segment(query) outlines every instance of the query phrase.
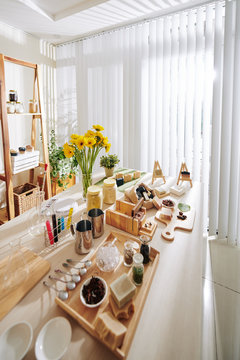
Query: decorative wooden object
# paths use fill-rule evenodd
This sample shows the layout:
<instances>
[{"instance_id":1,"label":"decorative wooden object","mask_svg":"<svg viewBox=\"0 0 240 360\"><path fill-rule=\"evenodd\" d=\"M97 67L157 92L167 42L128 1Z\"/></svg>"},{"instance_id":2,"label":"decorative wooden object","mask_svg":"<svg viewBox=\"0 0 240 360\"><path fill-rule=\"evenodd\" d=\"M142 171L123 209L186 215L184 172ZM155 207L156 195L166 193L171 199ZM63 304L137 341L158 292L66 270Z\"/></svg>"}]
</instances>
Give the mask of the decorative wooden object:
<instances>
[{"instance_id":1,"label":"decorative wooden object","mask_svg":"<svg viewBox=\"0 0 240 360\"><path fill-rule=\"evenodd\" d=\"M192 182L189 171L188 170L185 162L182 162L178 178L177 185L178 185L180 181L189 181L192 188ZM181 173L184 173L185 172L189 173L189 175L183 174Z\"/></svg>"},{"instance_id":2,"label":"decorative wooden object","mask_svg":"<svg viewBox=\"0 0 240 360\"><path fill-rule=\"evenodd\" d=\"M44 163L39 163L39 167L44 167L46 162L48 165L46 179L46 197L48 200L51 196L50 170L48 154L47 139L45 122L42 116L41 109L39 75L39 70L38 65L9 57L2 54L0 54L0 115L2 131L3 145L3 153L5 174L0 174L0 180L5 181L6 183L6 196L8 220L9 220L15 217L13 194L13 189L12 178L13 174L11 165L9 135L6 105L6 96L5 77L4 62L7 61L22 66L34 69L33 95L33 99L38 99L38 103L39 113L12 114L8 116L32 116L31 144L35 150L36 148L36 121L40 119L40 130L42 135L43 157ZM34 168L30 168L29 182L33 184L34 174Z\"/></svg>"},{"instance_id":3,"label":"decorative wooden object","mask_svg":"<svg viewBox=\"0 0 240 360\"><path fill-rule=\"evenodd\" d=\"M145 302L157 267L160 256L160 253L151 246L150 255L151 262L144 266L144 270L143 284L137 287L133 300L135 307L135 311L129 315L129 319L123 319L119 320L127 329L122 345L114 349L111 348L111 345L100 338L95 329L95 323L98 316L102 313L109 311L111 312L111 307L109 303L109 297L107 297L103 303L99 307L92 309L85 307L81 302L79 298L79 291L83 280L78 284L75 290L69 292L69 298L65 301L60 300L57 296L55 299L56 303L71 316L89 333L105 345L120 359L125 359L129 351L141 314ZM108 286L118 277L125 273L131 278L132 270L124 266L122 261L115 270L111 272L101 272L101 277L107 282ZM123 254L125 240L131 240L136 241L140 245L140 241L132 236L121 234L117 232L113 232L98 246L102 246L107 241L112 241L116 236L117 240L115 243L120 253ZM95 260L97 248L90 259L92 260L93 266L88 269L88 273L87 275L89 278L99 272Z\"/></svg>"},{"instance_id":4,"label":"decorative wooden object","mask_svg":"<svg viewBox=\"0 0 240 360\"><path fill-rule=\"evenodd\" d=\"M153 184L156 178L162 178L164 182L165 183L166 183L165 176L163 174L162 170L160 166L159 161L155 161L154 164L154 166L152 178L152 184Z\"/></svg>"},{"instance_id":5,"label":"decorative wooden object","mask_svg":"<svg viewBox=\"0 0 240 360\"><path fill-rule=\"evenodd\" d=\"M0 320L30 291L39 281L50 269L50 263L41 257L26 248L21 248L21 251L29 270L29 274L27 278L23 283L19 283L19 286L12 288L4 288L4 282L5 281L1 280L0 285ZM8 262L8 257L7 257L0 261L0 280L4 277ZM14 257L12 263L14 266Z\"/></svg>"},{"instance_id":6,"label":"decorative wooden object","mask_svg":"<svg viewBox=\"0 0 240 360\"><path fill-rule=\"evenodd\" d=\"M116 210L108 209L106 211L106 223L131 234L137 236L141 234L146 234L152 238L156 230L157 224L153 222L153 226L150 233L144 226L146 219L146 208L142 207L143 199L136 205L125 201L116 200ZM138 204L141 202L141 205Z\"/></svg>"},{"instance_id":7,"label":"decorative wooden object","mask_svg":"<svg viewBox=\"0 0 240 360\"><path fill-rule=\"evenodd\" d=\"M161 212L161 210L160 210L156 213L155 218L166 225L167 225L165 229L163 230L161 234L164 239L170 241L174 240L175 234L174 230L179 229L191 232L193 228L195 217L195 209L191 207L190 211L182 213L187 216L187 220L181 220L176 217L179 213L179 209L177 208L174 210L173 215L171 220L169 219L164 218L164 219L160 216Z\"/></svg>"}]
</instances>

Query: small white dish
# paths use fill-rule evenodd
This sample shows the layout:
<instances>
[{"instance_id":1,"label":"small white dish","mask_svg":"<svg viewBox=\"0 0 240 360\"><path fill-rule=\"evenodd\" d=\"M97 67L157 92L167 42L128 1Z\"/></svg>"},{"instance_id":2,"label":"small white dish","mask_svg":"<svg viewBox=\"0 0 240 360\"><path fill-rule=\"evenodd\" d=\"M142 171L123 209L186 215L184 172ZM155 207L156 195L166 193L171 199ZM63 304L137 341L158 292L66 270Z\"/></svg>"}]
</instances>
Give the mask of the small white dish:
<instances>
[{"instance_id":1,"label":"small white dish","mask_svg":"<svg viewBox=\"0 0 240 360\"><path fill-rule=\"evenodd\" d=\"M82 302L86 307L91 308L95 308L102 304L105 299L107 295L108 287L106 281L102 278L98 276L94 276L94 277L99 279L103 283L105 290L105 294L101 301L100 301L96 304L88 304L85 299L83 295L83 289L84 285L88 285L90 282L91 278L86 279L82 285L80 291L80 298Z\"/></svg>"},{"instance_id":2,"label":"small white dish","mask_svg":"<svg viewBox=\"0 0 240 360\"><path fill-rule=\"evenodd\" d=\"M47 322L43 327L38 335L35 345L35 355L38 360L59 360L66 352L71 340L72 332L71 326L69 322L66 318L62 317L55 317Z\"/></svg>"},{"instance_id":3,"label":"small white dish","mask_svg":"<svg viewBox=\"0 0 240 360\"><path fill-rule=\"evenodd\" d=\"M33 334L32 326L26 321L22 321L14 324L6 330L3 333L0 338L0 359L9 360L20 360L24 358L29 349L32 342Z\"/></svg>"}]
</instances>

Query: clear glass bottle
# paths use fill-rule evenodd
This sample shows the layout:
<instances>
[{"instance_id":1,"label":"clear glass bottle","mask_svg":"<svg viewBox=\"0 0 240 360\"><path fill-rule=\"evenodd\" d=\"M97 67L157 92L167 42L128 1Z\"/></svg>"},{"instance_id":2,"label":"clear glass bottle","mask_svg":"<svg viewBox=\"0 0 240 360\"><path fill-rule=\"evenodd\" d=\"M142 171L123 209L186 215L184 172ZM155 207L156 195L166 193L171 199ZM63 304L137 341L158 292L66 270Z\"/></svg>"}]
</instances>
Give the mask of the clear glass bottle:
<instances>
[{"instance_id":1,"label":"clear glass bottle","mask_svg":"<svg viewBox=\"0 0 240 360\"><path fill-rule=\"evenodd\" d=\"M6 108L7 106L7 113L10 114L11 114L15 113L15 102L12 102L8 101L7 104Z\"/></svg>"},{"instance_id":2,"label":"clear glass bottle","mask_svg":"<svg viewBox=\"0 0 240 360\"><path fill-rule=\"evenodd\" d=\"M101 209L102 209L103 200L102 191L100 187L95 185L88 187L87 194L87 211L88 211L94 208Z\"/></svg>"},{"instance_id":3,"label":"clear glass bottle","mask_svg":"<svg viewBox=\"0 0 240 360\"><path fill-rule=\"evenodd\" d=\"M116 180L111 178L108 178L104 180L103 185L103 202L107 204L114 204L116 200L116 193L117 191Z\"/></svg>"},{"instance_id":4,"label":"clear glass bottle","mask_svg":"<svg viewBox=\"0 0 240 360\"><path fill-rule=\"evenodd\" d=\"M15 108L15 112L18 113L23 113L24 112L24 108L22 103L20 102L16 102Z\"/></svg>"},{"instance_id":5,"label":"clear glass bottle","mask_svg":"<svg viewBox=\"0 0 240 360\"><path fill-rule=\"evenodd\" d=\"M137 286L139 286L142 284L143 280L144 269L143 260L143 255L140 253L136 253L133 257L133 262L132 271L134 284Z\"/></svg>"},{"instance_id":6,"label":"clear glass bottle","mask_svg":"<svg viewBox=\"0 0 240 360\"><path fill-rule=\"evenodd\" d=\"M124 244L124 265L128 267L131 267L133 263L133 257L135 253L135 250L134 250L132 241L126 241Z\"/></svg>"}]
</instances>

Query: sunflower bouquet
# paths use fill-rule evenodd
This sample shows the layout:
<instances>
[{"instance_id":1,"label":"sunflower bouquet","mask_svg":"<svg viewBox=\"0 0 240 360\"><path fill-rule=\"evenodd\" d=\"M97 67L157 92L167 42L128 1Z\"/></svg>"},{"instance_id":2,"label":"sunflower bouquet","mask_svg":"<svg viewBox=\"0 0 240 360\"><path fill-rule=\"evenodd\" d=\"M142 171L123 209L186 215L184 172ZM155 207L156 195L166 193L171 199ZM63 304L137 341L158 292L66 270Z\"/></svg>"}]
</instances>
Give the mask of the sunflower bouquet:
<instances>
[{"instance_id":1,"label":"sunflower bouquet","mask_svg":"<svg viewBox=\"0 0 240 360\"><path fill-rule=\"evenodd\" d=\"M64 154L68 158L74 157L79 165L81 169L82 174L83 194L84 198L86 197L87 189L92 183L92 174L94 163L99 153L103 148L107 153L112 145L108 141L108 137L104 137L102 133L104 129L101 125L93 125L93 130L88 130L86 134L82 135L72 134L69 143L65 143L63 147Z\"/></svg>"}]
</instances>

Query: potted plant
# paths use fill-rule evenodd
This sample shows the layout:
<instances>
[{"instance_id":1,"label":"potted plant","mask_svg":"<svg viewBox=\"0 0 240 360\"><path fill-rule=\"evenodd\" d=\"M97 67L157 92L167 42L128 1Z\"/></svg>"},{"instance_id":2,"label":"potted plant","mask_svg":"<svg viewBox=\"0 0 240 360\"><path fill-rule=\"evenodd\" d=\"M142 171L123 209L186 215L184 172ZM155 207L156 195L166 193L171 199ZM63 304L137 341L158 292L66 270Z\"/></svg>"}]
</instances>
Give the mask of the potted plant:
<instances>
[{"instance_id":1,"label":"potted plant","mask_svg":"<svg viewBox=\"0 0 240 360\"><path fill-rule=\"evenodd\" d=\"M100 161L100 166L105 168L105 173L106 177L114 176L113 175L115 165L119 163L120 160L118 158L116 154L112 155L109 155L101 156Z\"/></svg>"},{"instance_id":2,"label":"potted plant","mask_svg":"<svg viewBox=\"0 0 240 360\"><path fill-rule=\"evenodd\" d=\"M57 145L55 131L51 129L51 135L50 140L48 146L49 156L50 170L50 174L52 187L52 191L53 195L55 195L60 192L71 186L75 184L75 176L77 169L78 165L75 158L67 158L64 153L63 147Z\"/></svg>"}]
</instances>

